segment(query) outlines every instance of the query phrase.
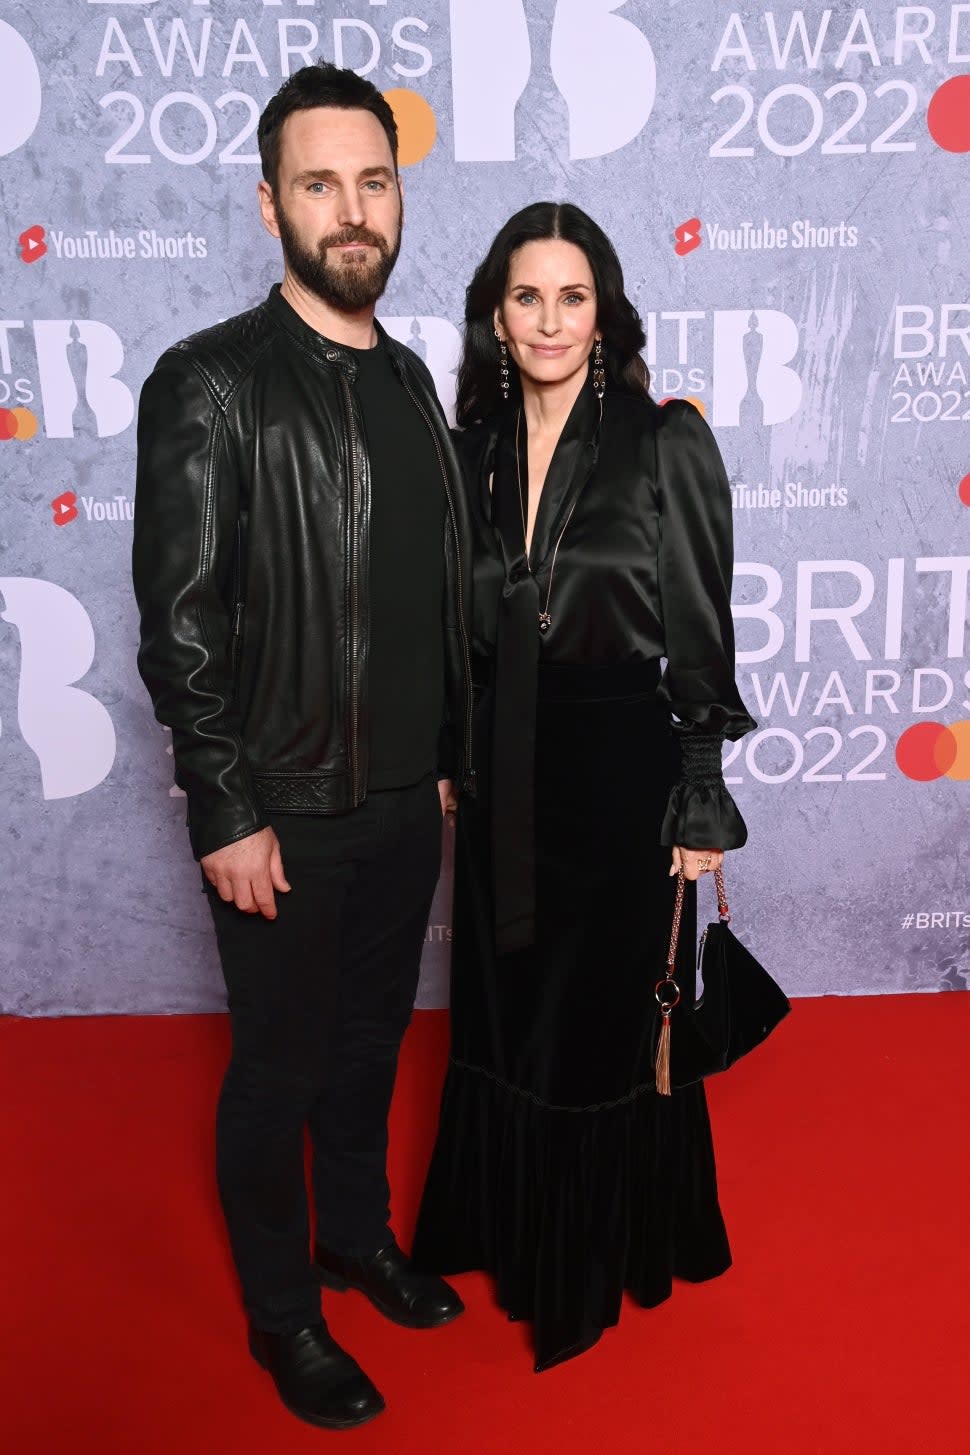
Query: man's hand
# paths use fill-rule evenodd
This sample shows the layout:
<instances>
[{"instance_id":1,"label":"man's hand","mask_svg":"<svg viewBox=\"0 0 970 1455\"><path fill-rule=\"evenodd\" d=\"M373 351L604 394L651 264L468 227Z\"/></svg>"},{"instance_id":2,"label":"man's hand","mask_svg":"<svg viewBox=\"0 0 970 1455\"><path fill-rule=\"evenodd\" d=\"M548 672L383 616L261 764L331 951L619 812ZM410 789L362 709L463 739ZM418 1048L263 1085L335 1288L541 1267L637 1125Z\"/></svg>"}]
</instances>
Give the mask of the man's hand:
<instances>
[{"instance_id":1,"label":"man's hand","mask_svg":"<svg viewBox=\"0 0 970 1455\"><path fill-rule=\"evenodd\" d=\"M278 917L274 891L287 892L291 889L285 877L279 841L272 828L267 827L201 858L202 870L223 901L235 904L238 909L249 914L261 913L265 918L272 920Z\"/></svg>"},{"instance_id":2,"label":"man's hand","mask_svg":"<svg viewBox=\"0 0 970 1455\"><path fill-rule=\"evenodd\" d=\"M441 811L443 817L456 811L458 806L457 799L454 789L453 781L449 779L438 779L438 788L441 805Z\"/></svg>"}]
</instances>

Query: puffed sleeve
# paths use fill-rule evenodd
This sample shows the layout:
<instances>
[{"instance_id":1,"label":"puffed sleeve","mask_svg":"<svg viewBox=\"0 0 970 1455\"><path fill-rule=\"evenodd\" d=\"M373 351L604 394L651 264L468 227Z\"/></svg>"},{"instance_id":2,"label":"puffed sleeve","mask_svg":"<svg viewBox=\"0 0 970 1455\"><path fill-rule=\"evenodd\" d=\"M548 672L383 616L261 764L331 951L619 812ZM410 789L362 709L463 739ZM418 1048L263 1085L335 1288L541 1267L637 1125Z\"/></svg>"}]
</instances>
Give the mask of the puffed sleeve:
<instances>
[{"instance_id":1,"label":"puffed sleeve","mask_svg":"<svg viewBox=\"0 0 970 1455\"><path fill-rule=\"evenodd\" d=\"M667 663L659 692L672 713L681 751L682 775L670 793L661 841L686 847L728 849L742 847L748 835L744 821L722 780L721 749L723 738L737 739L757 726L745 707L735 683L734 634L730 603L733 569L733 530L731 496L723 464L711 431L698 411L686 401L673 401L663 409L657 437L660 533L658 574Z\"/></svg>"}]
</instances>

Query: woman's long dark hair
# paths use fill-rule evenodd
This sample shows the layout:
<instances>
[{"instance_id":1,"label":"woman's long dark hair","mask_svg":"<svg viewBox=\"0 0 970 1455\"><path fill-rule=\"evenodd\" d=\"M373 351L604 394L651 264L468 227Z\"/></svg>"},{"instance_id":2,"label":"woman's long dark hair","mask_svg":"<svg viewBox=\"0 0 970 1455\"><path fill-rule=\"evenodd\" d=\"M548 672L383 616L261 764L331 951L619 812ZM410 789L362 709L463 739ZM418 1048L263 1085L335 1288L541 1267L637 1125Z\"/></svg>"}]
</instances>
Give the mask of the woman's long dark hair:
<instances>
[{"instance_id":1,"label":"woman's long dark hair","mask_svg":"<svg viewBox=\"0 0 970 1455\"><path fill-rule=\"evenodd\" d=\"M598 327L603 336L607 388L645 397L649 387L649 372L640 354L646 339L639 314L625 294L621 264L612 243L600 227L582 210L569 203L537 202L517 212L502 226L466 291L464 346L457 375L457 423L464 427L495 412L503 405L499 371L500 351L494 328L494 313L505 297L512 255L525 244L536 240L561 239L579 247L588 259L595 285ZM517 369L510 362L510 399L522 396Z\"/></svg>"}]
</instances>

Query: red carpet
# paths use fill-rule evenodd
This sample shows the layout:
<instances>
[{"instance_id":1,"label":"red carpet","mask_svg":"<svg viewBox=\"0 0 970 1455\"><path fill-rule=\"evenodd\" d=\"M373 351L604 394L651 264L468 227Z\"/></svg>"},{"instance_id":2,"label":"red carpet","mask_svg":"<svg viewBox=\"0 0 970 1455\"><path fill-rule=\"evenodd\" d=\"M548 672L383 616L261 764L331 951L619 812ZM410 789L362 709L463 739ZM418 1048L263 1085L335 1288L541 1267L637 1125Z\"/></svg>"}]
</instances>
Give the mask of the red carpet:
<instances>
[{"instance_id":1,"label":"red carpet","mask_svg":"<svg viewBox=\"0 0 970 1455\"><path fill-rule=\"evenodd\" d=\"M0 1023L2 1306L0 1434L8 1455L256 1455L335 1449L403 1455L569 1455L573 1452L656 1452L660 1455L841 1455L845 1453L960 1455L970 1449L967 1358L970 1351L970 1177L967 1149L970 994L799 1002L772 1042L710 1087L722 1196L737 1266L716 1284L676 1287L672 1301L649 1313L627 1303L621 1324L584 1357L539 1376L532 1374L527 1329L506 1323L478 1274L458 1280L469 1313L449 1329L418 1334L388 1325L359 1295L328 1295L327 1312L336 1334L360 1357L387 1397L389 1411L370 1426L342 1435L312 1431L288 1417L248 1355L213 1192L210 1118L228 1041L222 1017ZM406 1044L392 1127L392 1175L399 1232L407 1239L430 1140L447 1034L443 1015L419 1014Z\"/></svg>"}]
</instances>

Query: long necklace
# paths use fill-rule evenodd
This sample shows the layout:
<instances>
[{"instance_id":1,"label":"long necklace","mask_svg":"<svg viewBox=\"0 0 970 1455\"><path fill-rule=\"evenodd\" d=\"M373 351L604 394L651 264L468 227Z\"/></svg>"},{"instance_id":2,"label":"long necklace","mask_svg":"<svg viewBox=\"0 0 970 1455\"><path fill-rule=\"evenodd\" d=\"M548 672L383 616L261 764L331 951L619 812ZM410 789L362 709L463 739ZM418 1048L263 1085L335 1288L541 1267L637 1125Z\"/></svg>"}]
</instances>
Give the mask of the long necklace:
<instances>
[{"instance_id":1,"label":"long necklace","mask_svg":"<svg viewBox=\"0 0 970 1455\"><path fill-rule=\"evenodd\" d=\"M544 606L538 615L538 630L543 635L549 631L552 621L549 611L554 575L559 548L580 497L578 493L568 512L554 547L550 569ZM523 534L523 545L527 540L527 510L521 475L520 451L519 446L522 409L520 408L517 415L515 438L515 451L518 491ZM526 567L532 575L531 551L526 549ZM602 419L602 403L600 399L600 422Z\"/></svg>"}]
</instances>

